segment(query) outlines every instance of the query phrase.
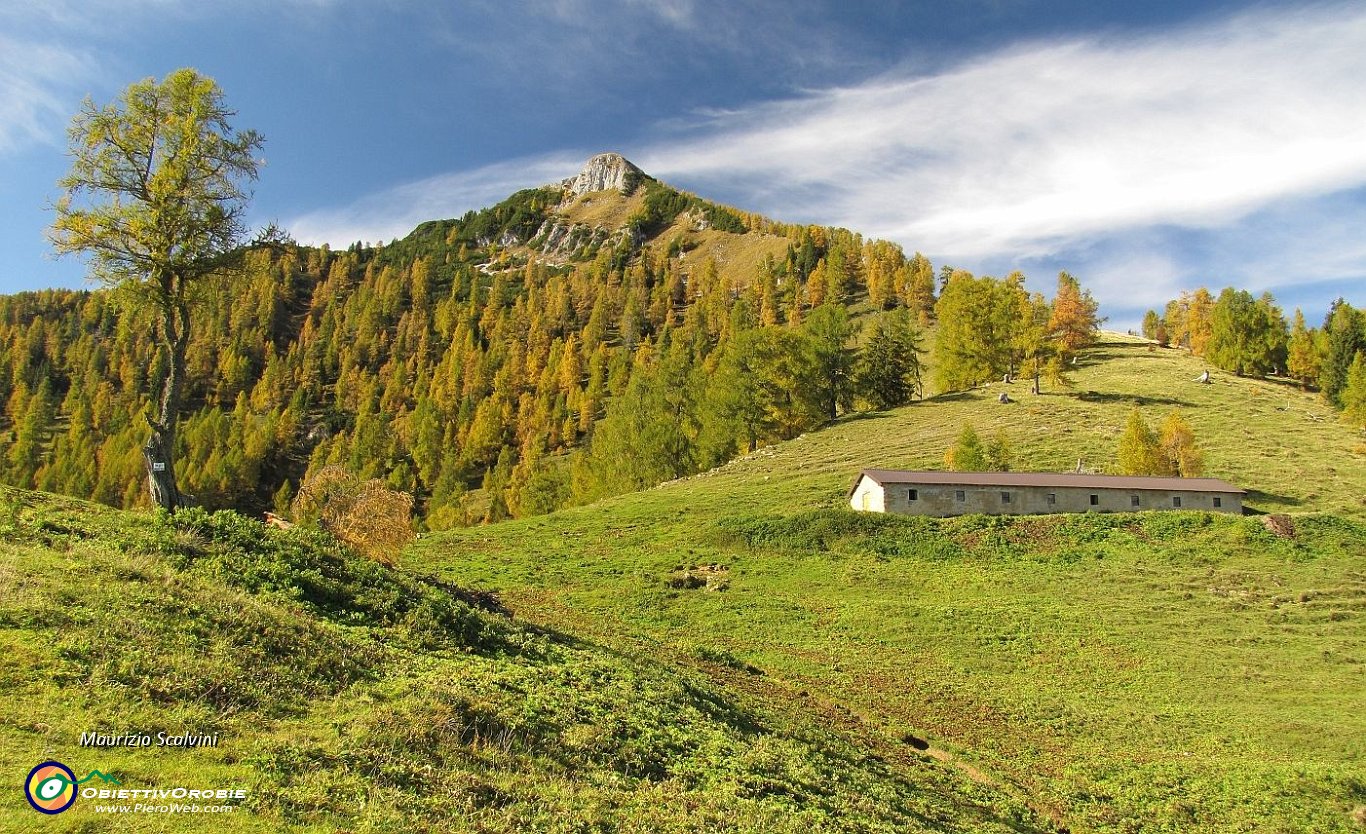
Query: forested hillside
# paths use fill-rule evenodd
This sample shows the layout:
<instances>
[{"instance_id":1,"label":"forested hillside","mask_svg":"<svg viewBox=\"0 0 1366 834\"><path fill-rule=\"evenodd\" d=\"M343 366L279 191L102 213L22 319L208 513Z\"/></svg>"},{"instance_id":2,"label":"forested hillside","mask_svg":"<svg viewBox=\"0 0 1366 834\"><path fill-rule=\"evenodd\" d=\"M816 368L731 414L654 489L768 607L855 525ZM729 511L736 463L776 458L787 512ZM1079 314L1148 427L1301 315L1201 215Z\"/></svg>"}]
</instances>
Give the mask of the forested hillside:
<instances>
[{"instance_id":1,"label":"forested hillside","mask_svg":"<svg viewBox=\"0 0 1366 834\"><path fill-rule=\"evenodd\" d=\"M852 404L853 359L846 302L869 301L875 310L906 310L875 323L880 351L904 346L914 364L913 327L933 316L935 278L928 260L841 229L785 226L709 203L641 175L628 188L582 197L559 187L522 191L492 208L455 220L424 223L401 242L336 251L286 244L250 250L241 271L209 283L194 302L187 412L179 437L178 478L197 503L208 508L283 508L308 473L333 464L415 494L420 511L437 527L540 512L712 465L767 440L796 435ZM131 507L145 501L142 454L151 379L159 361L146 315L110 291L50 291L0 298L0 463L5 481ZM569 451L587 449L600 421L615 414L601 434L658 440L661 448L632 456L628 472L615 449L570 464ZM763 375L759 401L736 402L726 377ZM903 380L874 398L902 402L910 395ZM750 264L740 256L760 250L767 254ZM701 435L699 409L713 417Z\"/></svg>"}]
</instances>

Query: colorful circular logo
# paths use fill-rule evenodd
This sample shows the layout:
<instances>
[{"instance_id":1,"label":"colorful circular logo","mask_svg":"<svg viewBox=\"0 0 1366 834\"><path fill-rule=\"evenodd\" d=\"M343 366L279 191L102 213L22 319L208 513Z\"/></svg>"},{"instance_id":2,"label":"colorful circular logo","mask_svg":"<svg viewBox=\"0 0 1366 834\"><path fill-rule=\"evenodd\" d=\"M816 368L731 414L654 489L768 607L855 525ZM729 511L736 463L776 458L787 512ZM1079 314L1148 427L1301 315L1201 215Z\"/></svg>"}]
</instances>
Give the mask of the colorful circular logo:
<instances>
[{"instance_id":1,"label":"colorful circular logo","mask_svg":"<svg viewBox=\"0 0 1366 834\"><path fill-rule=\"evenodd\" d=\"M74 803L77 795L76 778L72 770L60 762L50 761L38 765L31 770L25 782L25 793L29 803L35 810L47 814L56 814L66 810Z\"/></svg>"}]
</instances>

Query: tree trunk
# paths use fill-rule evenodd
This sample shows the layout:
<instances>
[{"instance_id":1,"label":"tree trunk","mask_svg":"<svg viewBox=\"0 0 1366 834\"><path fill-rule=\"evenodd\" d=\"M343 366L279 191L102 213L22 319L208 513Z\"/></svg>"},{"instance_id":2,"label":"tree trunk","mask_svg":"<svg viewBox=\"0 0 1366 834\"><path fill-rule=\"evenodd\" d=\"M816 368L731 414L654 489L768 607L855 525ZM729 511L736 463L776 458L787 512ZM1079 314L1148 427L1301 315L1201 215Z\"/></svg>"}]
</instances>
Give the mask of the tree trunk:
<instances>
[{"instance_id":1,"label":"tree trunk","mask_svg":"<svg viewBox=\"0 0 1366 834\"><path fill-rule=\"evenodd\" d=\"M184 298L183 283L174 277L163 283L163 316L162 329L169 363L163 380L157 419L147 418L152 432L143 449L151 500L157 506L173 512L184 504L175 476L175 440L185 374L185 360L189 331L189 310Z\"/></svg>"},{"instance_id":2,"label":"tree trunk","mask_svg":"<svg viewBox=\"0 0 1366 834\"><path fill-rule=\"evenodd\" d=\"M151 499L156 506L173 511L182 504L175 478L173 454L174 433L165 431L153 423L151 436L143 448L144 457L148 475L148 486Z\"/></svg>"}]
</instances>

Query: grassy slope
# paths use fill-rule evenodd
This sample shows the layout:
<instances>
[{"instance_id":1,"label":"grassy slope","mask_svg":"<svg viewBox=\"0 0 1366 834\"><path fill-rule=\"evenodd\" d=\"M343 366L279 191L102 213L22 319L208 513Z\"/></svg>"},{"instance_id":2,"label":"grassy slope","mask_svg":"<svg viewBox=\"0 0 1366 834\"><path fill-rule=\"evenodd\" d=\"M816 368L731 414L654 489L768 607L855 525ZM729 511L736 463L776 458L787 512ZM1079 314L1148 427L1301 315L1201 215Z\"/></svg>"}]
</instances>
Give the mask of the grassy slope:
<instances>
[{"instance_id":1,"label":"grassy slope","mask_svg":"<svg viewBox=\"0 0 1366 834\"><path fill-rule=\"evenodd\" d=\"M558 208L555 213L569 222L582 224L592 227L600 226L612 230L623 227L638 212L644 207L644 190L640 189L631 196L623 198L619 193L614 191L590 193L576 197L572 202Z\"/></svg>"},{"instance_id":2,"label":"grassy slope","mask_svg":"<svg viewBox=\"0 0 1366 834\"><path fill-rule=\"evenodd\" d=\"M877 758L834 729L764 706L743 692L718 690L699 672L623 655L560 631L537 629L475 606L481 599L353 557L317 533L272 531L230 514L182 513L174 521L6 488L0 490L0 783L0 831L350 831L916 831L1046 831L1029 810L999 790L977 786L950 766L906 754ZM245 787L252 797L230 816L100 815L85 798L59 817L44 818L29 810L18 787L29 768L48 757L65 762L82 776L95 768L118 776L126 787ZM220 732L221 747L192 750L82 750L77 739L84 732Z\"/></svg>"},{"instance_id":3,"label":"grassy slope","mask_svg":"<svg viewBox=\"0 0 1366 834\"><path fill-rule=\"evenodd\" d=\"M1334 421L1315 398L1274 382L1216 376L1214 385L1198 385L1199 360L1112 336L1074 371L1075 391L1030 397L1023 382L1010 387L1019 404L999 405L990 391L936 399L885 414L854 418L700 476L555 516L432 536L408 554L408 564L499 592L520 617L593 635L629 653L649 654L703 670L728 691L745 692L774 709L840 728L879 755L906 749L909 735L930 742L926 756L937 756L1031 804L1073 830L1351 831L1366 804L1366 663L1366 507L1366 464L1361 438ZM965 420L984 433L1007 432L1022 469L1071 469L1079 457L1095 468L1108 464L1128 411L1137 401L1154 424L1172 406L1181 406L1207 452L1208 473L1248 487L1251 507L1296 513L1297 538L1276 539L1253 517L1169 514L932 521L864 517L836 509L859 466L935 467ZM729 588L720 593L669 587L668 579L679 569L713 562L728 568Z\"/></svg>"},{"instance_id":4,"label":"grassy slope","mask_svg":"<svg viewBox=\"0 0 1366 834\"><path fill-rule=\"evenodd\" d=\"M692 228L695 218L690 214L683 214L676 223L656 236L657 245L666 245L678 235L686 241L687 248L684 257L685 271L698 274L709 259L715 262L718 274L725 285L733 287L748 287L766 255L781 263L791 242L786 237L756 232L741 235L712 229L697 231Z\"/></svg>"},{"instance_id":5,"label":"grassy slope","mask_svg":"<svg viewBox=\"0 0 1366 834\"><path fill-rule=\"evenodd\" d=\"M786 237L758 232L735 234L711 229L700 231L694 229L698 217L686 211L672 224L655 235L648 243L657 252L661 251L677 238L684 242L685 250L684 260L690 270L699 270L709 258L716 263L719 276L730 286L746 286L755 274L756 266L768 255L780 260L784 257L790 242ZM557 214L569 222L613 230L623 227L644 205L644 189L624 199L615 192L600 192L583 195L557 210Z\"/></svg>"}]
</instances>

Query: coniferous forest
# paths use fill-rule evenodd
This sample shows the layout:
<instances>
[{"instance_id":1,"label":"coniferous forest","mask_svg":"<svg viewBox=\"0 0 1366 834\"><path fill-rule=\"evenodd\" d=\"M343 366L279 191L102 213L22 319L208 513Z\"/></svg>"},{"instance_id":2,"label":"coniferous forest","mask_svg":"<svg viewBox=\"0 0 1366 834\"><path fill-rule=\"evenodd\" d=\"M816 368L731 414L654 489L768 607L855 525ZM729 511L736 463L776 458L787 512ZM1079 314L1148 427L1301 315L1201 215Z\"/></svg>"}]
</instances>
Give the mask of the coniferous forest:
<instances>
[{"instance_id":1,"label":"coniferous forest","mask_svg":"<svg viewBox=\"0 0 1366 834\"><path fill-rule=\"evenodd\" d=\"M928 259L842 229L786 225L711 204L644 177L642 206L618 234L588 234L558 263L535 254L563 194L555 188L526 190L487 210L421 225L402 241L338 251L281 243L254 247L235 272L205 282L194 301L186 407L178 440L177 477L194 502L207 508L286 511L302 483L327 466L413 494L420 519L437 528L537 514L705 470L772 441L792 438L852 409L895 407L923 394L921 352L932 353L936 390L957 390L1010 373L1063 381L1067 358L1085 345L1096 324L1096 303L1073 276L1062 273L1054 299L1026 293L1020 273L998 280L944 267L937 277ZM5 482L135 507L147 501L141 448L158 361L149 314L111 290L49 290L0 298L0 464ZM761 258L747 278L724 277L714 260L688 260L687 241L660 233L688 211L715 233L780 235L786 254ZM931 346L922 334L940 318Z\"/></svg>"}]
</instances>

